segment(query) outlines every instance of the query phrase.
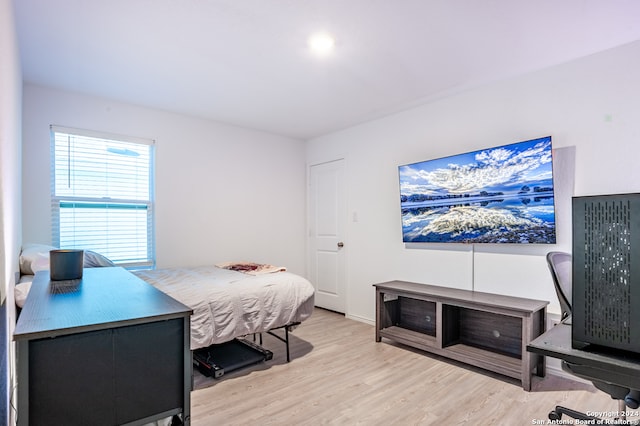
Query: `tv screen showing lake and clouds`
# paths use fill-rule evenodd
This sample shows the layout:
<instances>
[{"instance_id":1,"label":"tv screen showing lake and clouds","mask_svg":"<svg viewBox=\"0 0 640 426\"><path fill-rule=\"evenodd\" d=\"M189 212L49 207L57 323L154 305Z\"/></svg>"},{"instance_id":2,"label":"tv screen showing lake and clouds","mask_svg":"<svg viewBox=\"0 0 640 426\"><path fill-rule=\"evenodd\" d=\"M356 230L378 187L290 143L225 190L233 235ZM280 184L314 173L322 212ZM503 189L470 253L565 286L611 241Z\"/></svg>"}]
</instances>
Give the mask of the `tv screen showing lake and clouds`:
<instances>
[{"instance_id":1,"label":"tv screen showing lake and clouds","mask_svg":"<svg viewBox=\"0 0 640 426\"><path fill-rule=\"evenodd\" d=\"M556 242L551 136L537 139L423 162L399 166L403 242L503 243L533 243L552 244Z\"/></svg>"}]
</instances>

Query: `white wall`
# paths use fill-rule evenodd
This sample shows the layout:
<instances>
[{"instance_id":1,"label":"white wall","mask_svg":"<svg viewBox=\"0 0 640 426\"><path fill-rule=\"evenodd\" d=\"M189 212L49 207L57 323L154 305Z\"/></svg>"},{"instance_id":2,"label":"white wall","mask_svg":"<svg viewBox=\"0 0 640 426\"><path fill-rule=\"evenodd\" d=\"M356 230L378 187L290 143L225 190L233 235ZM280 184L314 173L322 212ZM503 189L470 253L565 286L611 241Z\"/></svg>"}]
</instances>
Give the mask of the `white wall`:
<instances>
[{"instance_id":1,"label":"white wall","mask_svg":"<svg viewBox=\"0 0 640 426\"><path fill-rule=\"evenodd\" d=\"M20 64L17 46L17 39L13 23L13 12L11 2L7 0L0 0L0 155L0 278L3 282L0 286L0 302L4 301L8 289L12 287L12 282L17 268L20 243L20 204L21 136L21 110L22 82ZM13 297L8 301L13 304Z\"/></svg>"},{"instance_id":2,"label":"white wall","mask_svg":"<svg viewBox=\"0 0 640 426\"><path fill-rule=\"evenodd\" d=\"M15 386L15 347L11 341L16 317L13 289L15 282L15 274L18 269L18 259L21 241L21 205L20 201L21 147L21 99L22 81L15 29L13 23L13 12L10 0L0 0L0 304L7 304L0 311L0 321L4 323L1 329L7 332L1 336L0 349L0 381L0 405L0 424L11 424L15 413L9 413L10 390Z\"/></svg>"},{"instance_id":3,"label":"white wall","mask_svg":"<svg viewBox=\"0 0 640 426\"><path fill-rule=\"evenodd\" d=\"M373 283L398 279L548 300L551 312L560 311L544 256L550 250L571 251L571 195L640 192L640 142L640 42L618 48L549 69L452 96L391 116L309 141L307 145L307 166L341 157L346 159L349 219L355 211L360 220L349 222L345 244L348 260L348 276L347 315L357 318L374 320L374 296ZM553 136L557 215L558 244L525 246L507 245L420 245L406 246L402 243L397 166L403 164L546 136Z\"/></svg>"},{"instance_id":4,"label":"white wall","mask_svg":"<svg viewBox=\"0 0 640 426\"><path fill-rule=\"evenodd\" d=\"M30 85L24 87L23 131L24 137L23 207L24 215L24 242L51 242L49 143L49 128L51 124L154 139L156 143L156 230L158 267L193 266L231 260L249 260L287 266L293 272L305 275L305 146L301 141L225 125L206 120Z\"/></svg>"}]
</instances>

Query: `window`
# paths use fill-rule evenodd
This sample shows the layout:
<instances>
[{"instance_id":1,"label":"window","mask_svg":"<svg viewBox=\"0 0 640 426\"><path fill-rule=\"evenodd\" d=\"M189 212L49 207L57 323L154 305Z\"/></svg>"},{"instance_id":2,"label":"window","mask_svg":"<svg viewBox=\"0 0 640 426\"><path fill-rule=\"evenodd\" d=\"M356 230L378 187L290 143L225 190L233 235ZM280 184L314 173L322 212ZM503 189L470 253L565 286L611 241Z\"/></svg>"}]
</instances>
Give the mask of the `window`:
<instances>
[{"instance_id":1,"label":"window","mask_svg":"<svg viewBox=\"0 0 640 426\"><path fill-rule=\"evenodd\" d=\"M51 143L52 173L51 177L52 223L52 243L59 247L93 250L106 256L119 266L130 267L153 267L155 254L154 245L153 195L154 141L102 134L95 132L51 126Z\"/></svg>"}]
</instances>

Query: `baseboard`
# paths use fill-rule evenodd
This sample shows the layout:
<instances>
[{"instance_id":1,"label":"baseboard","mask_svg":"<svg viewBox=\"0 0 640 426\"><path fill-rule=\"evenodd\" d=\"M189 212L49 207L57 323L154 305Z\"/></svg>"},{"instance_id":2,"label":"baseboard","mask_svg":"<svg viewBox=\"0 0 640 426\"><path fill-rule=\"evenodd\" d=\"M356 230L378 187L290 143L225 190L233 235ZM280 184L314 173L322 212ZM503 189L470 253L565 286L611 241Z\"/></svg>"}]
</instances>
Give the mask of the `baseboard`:
<instances>
[{"instance_id":1,"label":"baseboard","mask_svg":"<svg viewBox=\"0 0 640 426\"><path fill-rule=\"evenodd\" d=\"M350 319L364 323L371 325L375 327L375 321L373 321L367 318L349 314L345 314L345 318Z\"/></svg>"}]
</instances>

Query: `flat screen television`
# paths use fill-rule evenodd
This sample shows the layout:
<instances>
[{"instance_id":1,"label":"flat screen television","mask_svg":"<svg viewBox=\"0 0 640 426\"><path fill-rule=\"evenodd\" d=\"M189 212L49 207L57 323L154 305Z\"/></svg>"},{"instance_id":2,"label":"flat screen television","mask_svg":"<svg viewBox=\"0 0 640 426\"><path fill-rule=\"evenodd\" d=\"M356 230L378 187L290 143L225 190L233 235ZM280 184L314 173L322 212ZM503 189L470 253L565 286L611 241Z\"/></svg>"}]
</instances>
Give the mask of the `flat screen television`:
<instances>
[{"instance_id":1,"label":"flat screen television","mask_svg":"<svg viewBox=\"0 0 640 426\"><path fill-rule=\"evenodd\" d=\"M399 166L400 198L403 242L408 243L418 242L441 243L500 243L555 244L556 234L552 164L552 142L549 136L536 139L452 156Z\"/></svg>"}]
</instances>

